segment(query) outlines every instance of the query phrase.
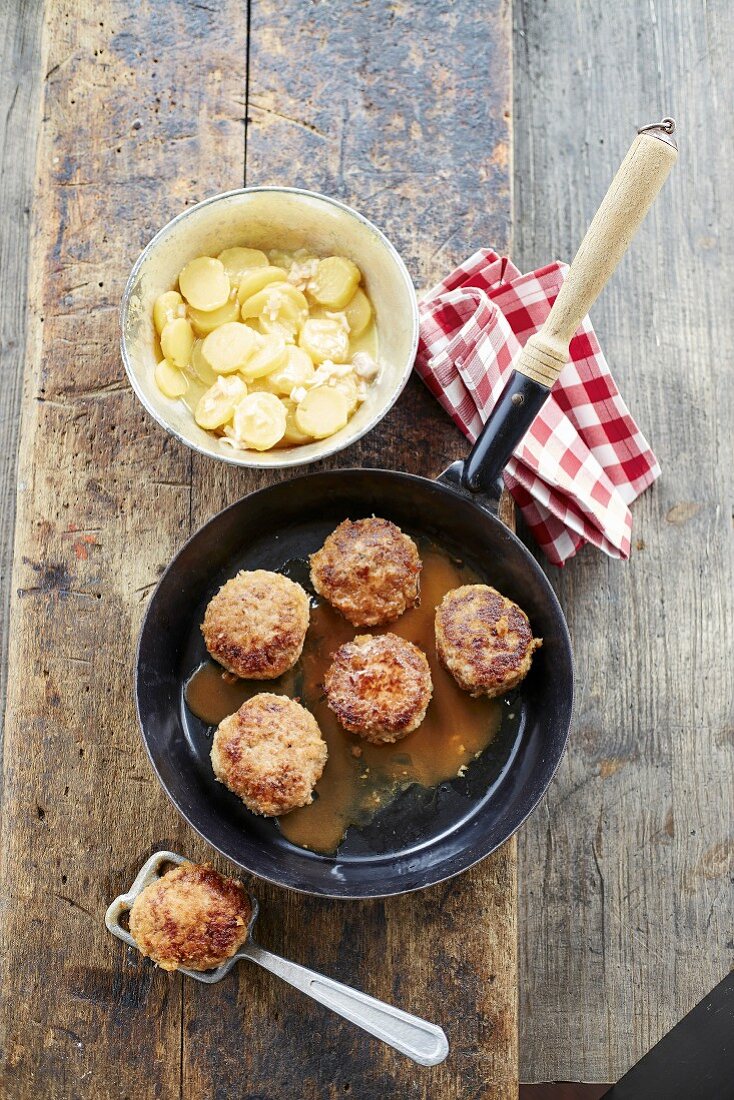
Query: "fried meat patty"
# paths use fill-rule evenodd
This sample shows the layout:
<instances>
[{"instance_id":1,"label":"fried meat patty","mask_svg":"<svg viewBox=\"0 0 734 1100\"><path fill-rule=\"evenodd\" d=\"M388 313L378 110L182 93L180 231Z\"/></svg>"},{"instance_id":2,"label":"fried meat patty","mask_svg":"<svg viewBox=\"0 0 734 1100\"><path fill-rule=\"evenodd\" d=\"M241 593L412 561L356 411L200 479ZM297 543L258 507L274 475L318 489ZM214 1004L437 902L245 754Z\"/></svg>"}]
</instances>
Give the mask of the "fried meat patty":
<instances>
[{"instance_id":1,"label":"fried meat patty","mask_svg":"<svg viewBox=\"0 0 734 1100\"><path fill-rule=\"evenodd\" d=\"M425 655L417 646L391 633L380 635L359 635L338 649L326 674L324 684L328 704L344 728L360 735L374 743L394 742L416 729L424 719L433 691L429 665Z\"/></svg>"},{"instance_id":2,"label":"fried meat patty","mask_svg":"<svg viewBox=\"0 0 734 1100\"><path fill-rule=\"evenodd\" d=\"M240 572L224 584L208 604L201 628L207 649L213 658L231 673L243 678L262 680L277 678L293 666L300 656L309 622L309 597L301 586L280 574L263 570Z\"/></svg>"},{"instance_id":3,"label":"fried meat patty","mask_svg":"<svg viewBox=\"0 0 734 1100\"><path fill-rule=\"evenodd\" d=\"M503 694L517 686L529 672L534 651L542 645L542 639L534 638L528 617L517 604L501 595L496 589L480 583L460 587L447 593L436 610L435 633L438 657L461 688L474 696L485 695L492 697Z\"/></svg>"},{"instance_id":4,"label":"fried meat patty","mask_svg":"<svg viewBox=\"0 0 734 1100\"><path fill-rule=\"evenodd\" d=\"M234 954L246 939L252 911L249 899L242 885L235 880L223 876L208 865L197 865L187 862L169 871L144 889L135 900L129 915L130 932L142 953L168 971L183 967L195 970L206 970L219 966Z\"/></svg>"},{"instance_id":5,"label":"fried meat patty","mask_svg":"<svg viewBox=\"0 0 734 1100\"><path fill-rule=\"evenodd\" d=\"M211 753L211 760L216 777L238 796L253 813L265 816L280 816L294 809L311 803L313 790L323 771L327 758L327 747L315 718L300 704L288 698L268 693L261 693L244 702L237 712L224 719L215 732Z\"/></svg>"},{"instance_id":6,"label":"fried meat patty","mask_svg":"<svg viewBox=\"0 0 734 1100\"><path fill-rule=\"evenodd\" d=\"M338 610L355 626L370 626L383 625L395 620L409 608L419 604L421 561L415 543L394 524L384 519L373 517L355 521L345 520L327 538L322 548L311 556L311 580L316 591Z\"/></svg>"}]
</instances>

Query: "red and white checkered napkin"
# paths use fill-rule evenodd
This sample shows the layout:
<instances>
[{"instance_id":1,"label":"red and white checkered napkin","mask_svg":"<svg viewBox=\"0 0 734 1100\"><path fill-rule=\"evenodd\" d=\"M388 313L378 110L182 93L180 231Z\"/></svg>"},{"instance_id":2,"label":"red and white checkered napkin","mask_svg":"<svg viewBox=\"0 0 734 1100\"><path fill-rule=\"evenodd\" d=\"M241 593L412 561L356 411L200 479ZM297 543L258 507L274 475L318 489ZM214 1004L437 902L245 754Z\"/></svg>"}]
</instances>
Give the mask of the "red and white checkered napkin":
<instances>
[{"instance_id":1,"label":"red and white checkered napkin","mask_svg":"<svg viewBox=\"0 0 734 1100\"><path fill-rule=\"evenodd\" d=\"M507 466L503 477L529 528L551 562L562 566L587 540L611 556L626 559L630 553L631 517L628 505L660 475L657 460L621 398L587 316L570 344L570 357L545 404ZM473 443L503 390L518 351L546 319L568 267L557 262L523 276L506 257L481 249L429 292L420 303L421 326L416 371L462 431Z\"/></svg>"}]
</instances>

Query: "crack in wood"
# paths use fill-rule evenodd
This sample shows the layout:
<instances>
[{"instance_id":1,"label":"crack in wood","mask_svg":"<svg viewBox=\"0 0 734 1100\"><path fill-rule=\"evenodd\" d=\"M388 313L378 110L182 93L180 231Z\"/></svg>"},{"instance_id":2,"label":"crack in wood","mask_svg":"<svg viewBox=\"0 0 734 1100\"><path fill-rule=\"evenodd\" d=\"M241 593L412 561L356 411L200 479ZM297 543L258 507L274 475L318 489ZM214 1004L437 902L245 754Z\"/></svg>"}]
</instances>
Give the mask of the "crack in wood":
<instances>
[{"instance_id":1,"label":"crack in wood","mask_svg":"<svg viewBox=\"0 0 734 1100\"><path fill-rule=\"evenodd\" d=\"M314 125L303 120L295 118L285 113L251 99L250 106L255 108L263 113L280 119L314 134L323 140L330 140L329 135L325 134Z\"/></svg>"},{"instance_id":2,"label":"crack in wood","mask_svg":"<svg viewBox=\"0 0 734 1100\"><path fill-rule=\"evenodd\" d=\"M53 896L59 900L66 902L69 906L81 912L94 921L97 919L93 913L80 903L74 899L66 895L55 893Z\"/></svg>"}]
</instances>

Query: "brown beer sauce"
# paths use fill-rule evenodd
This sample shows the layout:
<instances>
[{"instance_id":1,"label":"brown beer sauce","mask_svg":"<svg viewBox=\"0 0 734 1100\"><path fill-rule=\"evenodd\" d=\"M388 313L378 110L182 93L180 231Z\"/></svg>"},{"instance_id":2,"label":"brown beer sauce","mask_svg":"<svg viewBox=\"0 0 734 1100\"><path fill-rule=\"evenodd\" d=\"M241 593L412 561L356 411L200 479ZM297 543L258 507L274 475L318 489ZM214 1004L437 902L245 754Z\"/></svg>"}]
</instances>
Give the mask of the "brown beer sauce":
<instances>
[{"instance_id":1,"label":"brown beer sauce","mask_svg":"<svg viewBox=\"0 0 734 1100\"><path fill-rule=\"evenodd\" d=\"M349 825L364 826L400 792L415 783L428 789L457 776L491 743L501 724L501 700L471 697L460 689L441 665L435 652L434 617L436 607L447 591L478 579L471 571L431 544L422 547L421 606L405 613L398 621L382 628L355 628L323 600L315 600L303 653L297 665L280 679L269 681L235 681L212 662L205 663L193 674L186 687L186 702L195 716L214 726L252 696L265 690L297 699L313 713L328 745L329 757L312 804L279 818L280 831L294 844L321 853L334 854ZM359 633L378 633L391 631L420 646L429 658L434 691L425 719L419 728L395 744L376 746L344 730L326 705L323 693L323 680L334 650Z\"/></svg>"}]
</instances>

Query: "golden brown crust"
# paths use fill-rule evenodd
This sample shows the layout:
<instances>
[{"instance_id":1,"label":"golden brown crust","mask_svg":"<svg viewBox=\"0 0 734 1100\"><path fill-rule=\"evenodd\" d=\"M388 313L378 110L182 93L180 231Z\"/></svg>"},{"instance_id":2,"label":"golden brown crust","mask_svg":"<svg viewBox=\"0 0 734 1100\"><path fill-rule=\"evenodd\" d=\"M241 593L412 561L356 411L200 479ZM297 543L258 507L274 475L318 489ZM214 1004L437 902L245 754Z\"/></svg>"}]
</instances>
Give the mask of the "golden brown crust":
<instances>
[{"instance_id":1,"label":"golden brown crust","mask_svg":"<svg viewBox=\"0 0 734 1100\"><path fill-rule=\"evenodd\" d=\"M209 654L226 669L241 678L264 680L277 678L293 666L300 657L309 623L309 598L301 586L280 574L263 570L242 571L223 585L207 606L201 629Z\"/></svg>"},{"instance_id":2,"label":"golden brown crust","mask_svg":"<svg viewBox=\"0 0 734 1100\"><path fill-rule=\"evenodd\" d=\"M437 609L435 619L436 646L440 660L462 689L476 696L484 694L491 697L503 694L517 686L529 672L533 654L542 644L542 639L534 638L528 618L519 606L490 586L477 584L463 586L448 592Z\"/></svg>"},{"instance_id":3,"label":"golden brown crust","mask_svg":"<svg viewBox=\"0 0 734 1100\"><path fill-rule=\"evenodd\" d=\"M211 754L212 765L217 778L242 799L250 811L263 816L280 816L296 808L311 803L314 788L322 774L328 754L317 723L309 711L293 700L268 693L261 693L246 701L235 714L224 719L215 733Z\"/></svg>"},{"instance_id":4,"label":"golden brown crust","mask_svg":"<svg viewBox=\"0 0 734 1100\"><path fill-rule=\"evenodd\" d=\"M223 876L208 865L197 865L187 862L168 872L144 889L135 901L129 915L130 931L142 953L152 959L165 970L174 970L180 967L197 970L206 970L219 966L234 954L246 939L252 911L249 899L241 883Z\"/></svg>"},{"instance_id":5,"label":"golden brown crust","mask_svg":"<svg viewBox=\"0 0 734 1100\"><path fill-rule=\"evenodd\" d=\"M417 728L423 720L432 694L432 684L429 665L424 653L415 645L391 633L380 635L359 635L338 649L326 674L324 684L328 705L345 728L375 743L394 742Z\"/></svg>"},{"instance_id":6,"label":"golden brown crust","mask_svg":"<svg viewBox=\"0 0 734 1100\"><path fill-rule=\"evenodd\" d=\"M355 521L345 520L327 538L322 548L310 557L311 579L315 590L337 609L355 626L383 625L395 620L409 608L419 604L421 562L415 543L394 524L384 519L373 517Z\"/></svg>"}]
</instances>

